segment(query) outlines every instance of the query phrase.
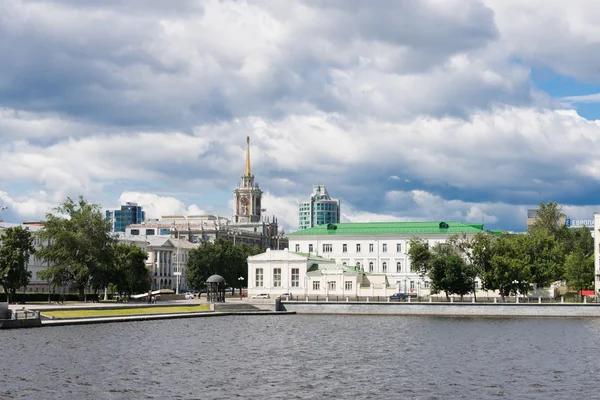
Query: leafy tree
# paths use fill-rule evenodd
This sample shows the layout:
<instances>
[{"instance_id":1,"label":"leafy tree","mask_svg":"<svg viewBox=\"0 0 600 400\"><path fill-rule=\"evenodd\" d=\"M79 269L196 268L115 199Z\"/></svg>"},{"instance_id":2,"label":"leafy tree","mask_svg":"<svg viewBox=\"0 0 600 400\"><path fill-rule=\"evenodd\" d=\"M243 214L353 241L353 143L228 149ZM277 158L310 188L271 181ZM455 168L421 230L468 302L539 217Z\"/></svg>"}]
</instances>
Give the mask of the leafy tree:
<instances>
[{"instance_id":1,"label":"leafy tree","mask_svg":"<svg viewBox=\"0 0 600 400\"><path fill-rule=\"evenodd\" d=\"M28 271L27 265L31 255L35 253L33 245L33 237L30 231L19 226L6 229L0 237L2 244L0 248L0 283L8 297L8 303L12 301L17 290L21 287L27 286L31 277L31 271Z\"/></svg>"},{"instance_id":2,"label":"leafy tree","mask_svg":"<svg viewBox=\"0 0 600 400\"><path fill-rule=\"evenodd\" d=\"M566 258L565 265L565 277L569 287L580 291L586 289L593 289L594 283L594 256L593 239L590 231L586 226L582 230L578 231L575 235L573 250Z\"/></svg>"},{"instance_id":3,"label":"leafy tree","mask_svg":"<svg viewBox=\"0 0 600 400\"><path fill-rule=\"evenodd\" d=\"M473 238L471 243L472 263L478 276L482 282L482 289L487 290L495 290L495 278L492 260L494 254L497 237L489 233L477 233Z\"/></svg>"},{"instance_id":4,"label":"leafy tree","mask_svg":"<svg viewBox=\"0 0 600 400\"><path fill-rule=\"evenodd\" d=\"M47 243L39 252L41 257L50 263L50 266L45 274L46 279L56 286L72 283L78 288L80 300L84 300L86 287L97 277L102 275L107 265L112 265L112 256L111 247L116 240L110 233L111 229L110 222L105 220L98 205L88 203L81 195L76 203L71 198L67 198L63 204L53 210L58 215L47 213L43 229L40 233L42 240Z\"/></svg>"},{"instance_id":5,"label":"leafy tree","mask_svg":"<svg viewBox=\"0 0 600 400\"><path fill-rule=\"evenodd\" d=\"M524 246L522 245L525 235L502 235L496 242L491 260L491 269L489 284L491 290L498 290L503 299L512 294L523 293L527 293L529 288L529 280L530 276L529 265L529 261L523 252Z\"/></svg>"},{"instance_id":6,"label":"leafy tree","mask_svg":"<svg viewBox=\"0 0 600 400\"><path fill-rule=\"evenodd\" d=\"M224 239L220 239L212 243L208 242L204 242L197 248L190 251L186 268L186 282L189 287L195 288L199 288L203 287L207 278L214 274L221 275L230 286L235 286L239 277L243 277L245 282L247 282L247 260L248 256L258 254L261 250L257 247L249 246L243 243L234 245L230 240Z\"/></svg>"},{"instance_id":7,"label":"leafy tree","mask_svg":"<svg viewBox=\"0 0 600 400\"><path fill-rule=\"evenodd\" d=\"M417 272L422 279L427 273L430 266L431 253L429 247L428 241L417 237L412 237L409 242L408 256L411 263L411 269L413 272Z\"/></svg>"},{"instance_id":8,"label":"leafy tree","mask_svg":"<svg viewBox=\"0 0 600 400\"><path fill-rule=\"evenodd\" d=\"M544 232L553 236L556 238L563 227L560 222L563 215L562 208L557 203L553 202L543 203L543 202L539 204L536 218L531 228L532 232L539 231Z\"/></svg>"},{"instance_id":9,"label":"leafy tree","mask_svg":"<svg viewBox=\"0 0 600 400\"><path fill-rule=\"evenodd\" d=\"M119 243L113 245L114 259L114 269L115 273L112 274L111 281L116 287L118 292L128 297L135 293L140 293L148 291L151 287L151 276L145 262L148 256L146 252L134 244L127 244Z\"/></svg>"}]
</instances>

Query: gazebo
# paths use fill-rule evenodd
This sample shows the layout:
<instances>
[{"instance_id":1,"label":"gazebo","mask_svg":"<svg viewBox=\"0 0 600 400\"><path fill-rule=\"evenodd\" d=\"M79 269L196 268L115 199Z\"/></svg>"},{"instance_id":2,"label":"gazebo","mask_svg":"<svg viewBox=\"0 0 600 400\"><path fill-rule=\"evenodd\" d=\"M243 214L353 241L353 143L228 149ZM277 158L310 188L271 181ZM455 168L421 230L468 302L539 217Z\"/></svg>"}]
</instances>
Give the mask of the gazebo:
<instances>
[{"instance_id":1,"label":"gazebo","mask_svg":"<svg viewBox=\"0 0 600 400\"><path fill-rule=\"evenodd\" d=\"M225 288L226 280L221 276L216 274L211 276L206 280L207 292L207 301L212 303L225 302Z\"/></svg>"}]
</instances>

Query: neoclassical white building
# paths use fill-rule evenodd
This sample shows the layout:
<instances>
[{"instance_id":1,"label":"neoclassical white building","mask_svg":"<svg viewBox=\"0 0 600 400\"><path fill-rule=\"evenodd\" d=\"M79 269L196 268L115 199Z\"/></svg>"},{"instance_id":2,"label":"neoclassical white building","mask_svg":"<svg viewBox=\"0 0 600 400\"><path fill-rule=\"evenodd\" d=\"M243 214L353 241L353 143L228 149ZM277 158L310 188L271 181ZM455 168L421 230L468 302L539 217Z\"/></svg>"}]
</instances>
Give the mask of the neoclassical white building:
<instances>
[{"instance_id":1,"label":"neoclassical white building","mask_svg":"<svg viewBox=\"0 0 600 400\"><path fill-rule=\"evenodd\" d=\"M298 253L305 253L333 260L338 264L358 267L368 274L381 274L385 276L389 286L400 292L408 294L420 294L424 288L428 292L429 283L427 279L423 280L415 273L411 271L408 250L409 241L413 237L419 237L428 241L431 246L437 243L443 243L451 236L455 234L465 234L469 239L478 233L484 232L482 224L467 224L459 222L393 222L343 223L322 225L308 229L297 231L289 234L289 247L291 251Z\"/></svg>"},{"instance_id":2,"label":"neoclassical white building","mask_svg":"<svg viewBox=\"0 0 600 400\"><path fill-rule=\"evenodd\" d=\"M333 260L311 255L291 252L287 249L283 250L268 250L264 253L248 257L248 293L250 297L256 294L266 293L273 297L288 293L294 297L303 298L307 296L320 296L324 298L329 296L346 297L385 295L387 287L386 277L382 274L367 274L357 268L337 263Z\"/></svg>"}]
</instances>

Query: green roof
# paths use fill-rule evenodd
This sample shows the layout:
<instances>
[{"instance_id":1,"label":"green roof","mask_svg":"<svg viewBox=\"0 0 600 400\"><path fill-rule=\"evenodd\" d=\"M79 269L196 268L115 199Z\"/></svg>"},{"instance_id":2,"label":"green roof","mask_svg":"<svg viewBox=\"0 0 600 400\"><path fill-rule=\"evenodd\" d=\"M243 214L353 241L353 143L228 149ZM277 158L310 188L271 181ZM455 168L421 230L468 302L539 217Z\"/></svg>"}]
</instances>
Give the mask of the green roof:
<instances>
[{"instance_id":1,"label":"green roof","mask_svg":"<svg viewBox=\"0 0 600 400\"><path fill-rule=\"evenodd\" d=\"M459 222L448 222L440 221L438 222L376 222L328 224L319 226L290 233L289 236L335 235L395 235L402 234L406 235L435 234L476 233L483 232L483 224L467 224Z\"/></svg>"}]
</instances>

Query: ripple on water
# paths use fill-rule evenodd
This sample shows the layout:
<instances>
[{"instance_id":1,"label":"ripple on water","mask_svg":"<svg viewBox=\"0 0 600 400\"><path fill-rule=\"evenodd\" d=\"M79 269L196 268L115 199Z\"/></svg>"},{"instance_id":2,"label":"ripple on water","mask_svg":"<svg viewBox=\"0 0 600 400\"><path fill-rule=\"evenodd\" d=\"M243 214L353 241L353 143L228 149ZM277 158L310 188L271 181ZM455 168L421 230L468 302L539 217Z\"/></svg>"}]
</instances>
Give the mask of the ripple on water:
<instances>
[{"instance_id":1,"label":"ripple on water","mask_svg":"<svg viewBox=\"0 0 600 400\"><path fill-rule=\"evenodd\" d=\"M152 321L5 331L1 332L5 362L0 377L0 398L46 399L50 398L145 399L195 399L238 398L285 399L395 398L428 399L518 398L523 399L561 398L562 393L576 393L580 396L592 398L596 395L591 371L600 371L600 362L591 354L600 336L600 321L588 319L491 319L459 318L371 316L240 316L186 320Z\"/></svg>"}]
</instances>

